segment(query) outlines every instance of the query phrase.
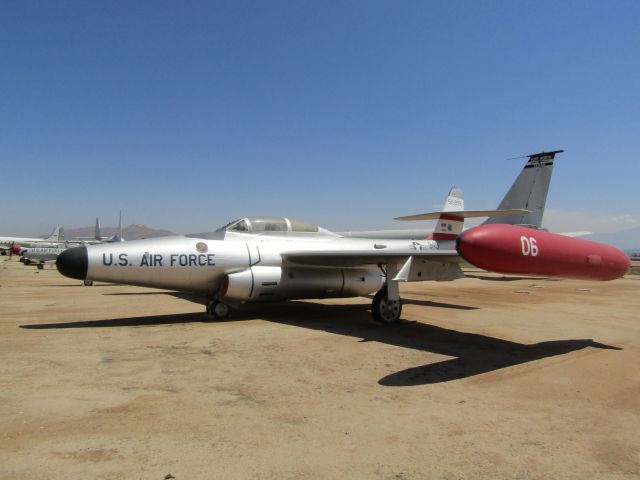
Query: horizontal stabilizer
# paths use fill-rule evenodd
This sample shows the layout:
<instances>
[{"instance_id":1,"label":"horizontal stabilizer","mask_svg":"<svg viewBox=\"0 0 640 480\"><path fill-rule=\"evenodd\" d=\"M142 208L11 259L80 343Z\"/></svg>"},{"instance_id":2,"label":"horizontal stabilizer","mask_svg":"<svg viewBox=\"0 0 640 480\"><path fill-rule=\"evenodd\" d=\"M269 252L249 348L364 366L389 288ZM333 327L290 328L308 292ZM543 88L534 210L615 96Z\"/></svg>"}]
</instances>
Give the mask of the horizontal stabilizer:
<instances>
[{"instance_id":1,"label":"horizontal stabilizer","mask_svg":"<svg viewBox=\"0 0 640 480\"><path fill-rule=\"evenodd\" d=\"M524 209L505 209L501 210L482 210L446 211L442 211L406 216L393 218L396 220L405 221L430 220L438 220L441 216L450 217L466 218L489 217L499 216L522 215L532 213L528 210Z\"/></svg>"}]
</instances>

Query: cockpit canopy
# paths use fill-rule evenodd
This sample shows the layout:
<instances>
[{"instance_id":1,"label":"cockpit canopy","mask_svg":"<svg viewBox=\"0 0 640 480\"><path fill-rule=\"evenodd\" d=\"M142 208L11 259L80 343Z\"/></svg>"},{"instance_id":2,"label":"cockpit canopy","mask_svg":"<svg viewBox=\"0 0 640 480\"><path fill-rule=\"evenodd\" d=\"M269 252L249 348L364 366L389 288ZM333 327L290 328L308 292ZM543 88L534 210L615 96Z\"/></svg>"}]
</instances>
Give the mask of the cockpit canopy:
<instances>
[{"instance_id":1,"label":"cockpit canopy","mask_svg":"<svg viewBox=\"0 0 640 480\"><path fill-rule=\"evenodd\" d=\"M244 232L249 233L278 232L312 233L329 232L317 225L290 219L283 217L251 216L235 220L220 228L216 231Z\"/></svg>"}]
</instances>

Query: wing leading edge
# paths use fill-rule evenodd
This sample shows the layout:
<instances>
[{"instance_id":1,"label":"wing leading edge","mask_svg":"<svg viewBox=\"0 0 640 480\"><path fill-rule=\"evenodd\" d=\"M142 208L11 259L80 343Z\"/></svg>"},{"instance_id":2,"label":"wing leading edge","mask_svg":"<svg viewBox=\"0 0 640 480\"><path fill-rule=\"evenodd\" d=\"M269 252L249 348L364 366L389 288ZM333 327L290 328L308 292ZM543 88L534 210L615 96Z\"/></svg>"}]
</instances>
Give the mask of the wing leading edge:
<instances>
[{"instance_id":1,"label":"wing leading edge","mask_svg":"<svg viewBox=\"0 0 640 480\"><path fill-rule=\"evenodd\" d=\"M283 259L288 263L304 266L349 267L385 264L403 264L411 257L422 260L443 263L461 263L462 259L455 250L414 250L410 249L394 250L383 249L375 251L351 250L338 251L334 250L325 250L298 252L282 252Z\"/></svg>"}]
</instances>

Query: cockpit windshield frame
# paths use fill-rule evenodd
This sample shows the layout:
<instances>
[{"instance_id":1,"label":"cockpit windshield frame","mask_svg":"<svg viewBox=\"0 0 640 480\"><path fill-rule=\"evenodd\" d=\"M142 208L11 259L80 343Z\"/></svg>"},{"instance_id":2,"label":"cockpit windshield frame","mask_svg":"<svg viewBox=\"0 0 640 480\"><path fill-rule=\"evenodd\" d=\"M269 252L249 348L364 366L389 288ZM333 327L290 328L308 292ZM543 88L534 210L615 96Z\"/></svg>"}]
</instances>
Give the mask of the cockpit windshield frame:
<instances>
[{"instance_id":1,"label":"cockpit windshield frame","mask_svg":"<svg viewBox=\"0 0 640 480\"><path fill-rule=\"evenodd\" d=\"M283 217L259 216L249 216L230 222L216 230L218 233L224 231L246 233L319 233L325 230L317 225L305 222L290 219Z\"/></svg>"}]
</instances>

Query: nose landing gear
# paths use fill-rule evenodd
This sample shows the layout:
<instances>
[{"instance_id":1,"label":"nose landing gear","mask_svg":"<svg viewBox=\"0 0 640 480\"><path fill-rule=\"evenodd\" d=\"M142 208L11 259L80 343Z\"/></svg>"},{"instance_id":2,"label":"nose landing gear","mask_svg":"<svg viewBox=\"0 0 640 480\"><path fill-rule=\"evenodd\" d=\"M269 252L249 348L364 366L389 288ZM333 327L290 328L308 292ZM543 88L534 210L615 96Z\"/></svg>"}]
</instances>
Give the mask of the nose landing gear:
<instances>
[{"instance_id":1,"label":"nose landing gear","mask_svg":"<svg viewBox=\"0 0 640 480\"><path fill-rule=\"evenodd\" d=\"M230 317L231 309L229 305L223 302L218 299L214 299L207 302L206 313L210 316L217 320L224 320Z\"/></svg>"}]
</instances>

